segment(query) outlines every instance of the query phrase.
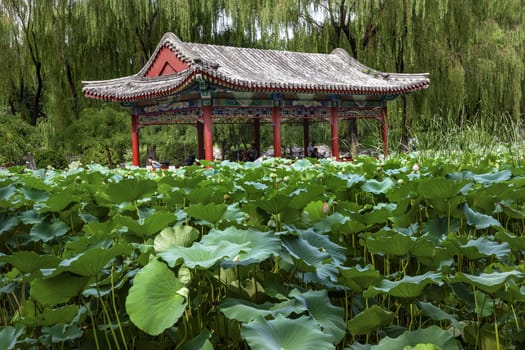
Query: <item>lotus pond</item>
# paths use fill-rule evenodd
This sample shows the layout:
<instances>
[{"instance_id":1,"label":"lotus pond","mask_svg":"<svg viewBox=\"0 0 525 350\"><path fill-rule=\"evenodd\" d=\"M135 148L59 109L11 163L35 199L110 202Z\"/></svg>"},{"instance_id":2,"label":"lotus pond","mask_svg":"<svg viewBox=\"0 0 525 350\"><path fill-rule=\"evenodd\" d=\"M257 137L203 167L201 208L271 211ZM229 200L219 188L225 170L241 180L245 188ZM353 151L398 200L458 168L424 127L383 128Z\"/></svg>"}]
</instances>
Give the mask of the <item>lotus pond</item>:
<instances>
[{"instance_id":1,"label":"lotus pond","mask_svg":"<svg viewBox=\"0 0 525 350\"><path fill-rule=\"evenodd\" d=\"M347 349L444 349L519 349L525 341L525 236L525 169L522 161L504 155L466 158L425 158L411 154L382 160L364 157L348 162L273 159L243 164L224 162L157 172L140 169L108 169L94 164L65 171L8 169L0 173L0 349Z\"/></svg>"}]
</instances>

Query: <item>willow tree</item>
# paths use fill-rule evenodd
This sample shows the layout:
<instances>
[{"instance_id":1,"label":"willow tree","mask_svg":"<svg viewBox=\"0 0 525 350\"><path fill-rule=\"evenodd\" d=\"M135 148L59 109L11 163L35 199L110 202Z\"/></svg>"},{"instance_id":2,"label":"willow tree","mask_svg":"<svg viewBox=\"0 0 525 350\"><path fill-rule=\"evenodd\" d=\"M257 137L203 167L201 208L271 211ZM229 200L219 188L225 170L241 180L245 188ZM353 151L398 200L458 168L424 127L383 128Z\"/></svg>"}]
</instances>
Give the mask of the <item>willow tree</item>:
<instances>
[{"instance_id":1,"label":"willow tree","mask_svg":"<svg viewBox=\"0 0 525 350\"><path fill-rule=\"evenodd\" d=\"M42 57L42 51L43 43L39 40L40 27L42 23L39 19L40 8L35 1L2 0L1 9L5 16L3 20L6 24L7 30L3 33L10 36L9 44L9 55L11 59L6 61L2 68L10 80L11 88L10 105L13 112L19 112L31 125L36 125L38 119L43 116L42 105L43 101L44 77Z\"/></svg>"},{"instance_id":2,"label":"willow tree","mask_svg":"<svg viewBox=\"0 0 525 350\"><path fill-rule=\"evenodd\" d=\"M81 98L81 80L107 79L136 73L146 62L163 32L172 31L185 41L263 48L327 53L339 46L364 63L380 70L400 72L430 72L432 83L428 91L399 98L390 105L389 118L393 135L404 145L412 132L436 127L432 120L444 121L461 125L464 121L480 120L492 127L507 120L518 121L523 114L524 103L523 46L525 28L523 18L524 0L507 0L499 4L489 0L365 0L129 0L0 0L0 59L7 63L0 66L2 94L0 98L3 108L12 113L20 112L31 124L43 119L48 125L49 135L59 139L69 125L78 119L83 108L101 104ZM353 153L357 152L357 124L350 123L347 132L352 140Z\"/></svg>"}]
</instances>

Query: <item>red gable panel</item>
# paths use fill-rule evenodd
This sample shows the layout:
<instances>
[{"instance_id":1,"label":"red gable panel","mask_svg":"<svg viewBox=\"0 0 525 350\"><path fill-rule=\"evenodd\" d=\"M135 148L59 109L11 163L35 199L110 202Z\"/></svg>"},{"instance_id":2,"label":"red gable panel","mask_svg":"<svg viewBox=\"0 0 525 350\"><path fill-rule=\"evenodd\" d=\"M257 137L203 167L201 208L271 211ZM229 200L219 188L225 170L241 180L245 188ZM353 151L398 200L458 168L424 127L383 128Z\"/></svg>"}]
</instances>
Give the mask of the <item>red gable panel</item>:
<instances>
[{"instance_id":1,"label":"red gable panel","mask_svg":"<svg viewBox=\"0 0 525 350\"><path fill-rule=\"evenodd\" d=\"M190 66L178 58L173 51L166 47L162 47L159 52L151 66L145 76L150 77L154 76L167 75L182 71L188 68Z\"/></svg>"}]
</instances>

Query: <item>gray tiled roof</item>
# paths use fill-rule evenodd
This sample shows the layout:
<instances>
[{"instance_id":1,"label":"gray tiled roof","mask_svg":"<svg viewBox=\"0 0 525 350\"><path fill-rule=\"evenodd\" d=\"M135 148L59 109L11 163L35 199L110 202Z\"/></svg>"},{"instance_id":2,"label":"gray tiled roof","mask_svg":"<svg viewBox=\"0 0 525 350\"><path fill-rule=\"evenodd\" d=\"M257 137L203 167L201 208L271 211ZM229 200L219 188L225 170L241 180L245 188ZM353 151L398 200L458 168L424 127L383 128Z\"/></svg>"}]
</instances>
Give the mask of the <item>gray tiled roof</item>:
<instances>
[{"instance_id":1,"label":"gray tiled roof","mask_svg":"<svg viewBox=\"0 0 525 350\"><path fill-rule=\"evenodd\" d=\"M192 83L204 80L231 90L242 91L275 92L290 92L365 95L396 95L427 88L430 82L427 74L401 74L380 72L365 66L353 58L344 49L336 49L329 54L308 53L236 47L183 42L172 33L165 33L152 56L146 64L137 74L126 77L101 81L83 81L83 92L88 97L113 101L131 101L171 95L179 92ZM169 48L181 60L189 65L188 69L173 74L154 77L145 76L163 47Z\"/></svg>"}]
</instances>

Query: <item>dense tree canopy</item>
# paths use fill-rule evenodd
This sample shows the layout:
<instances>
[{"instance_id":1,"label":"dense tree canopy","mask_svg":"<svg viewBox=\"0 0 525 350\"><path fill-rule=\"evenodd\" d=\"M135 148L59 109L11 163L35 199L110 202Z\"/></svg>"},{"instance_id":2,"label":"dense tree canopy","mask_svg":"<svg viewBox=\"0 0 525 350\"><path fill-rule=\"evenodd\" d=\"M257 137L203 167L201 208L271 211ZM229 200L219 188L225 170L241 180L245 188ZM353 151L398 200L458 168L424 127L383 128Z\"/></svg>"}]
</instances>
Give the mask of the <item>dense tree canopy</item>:
<instances>
[{"instance_id":1,"label":"dense tree canopy","mask_svg":"<svg viewBox=\"0 0 525 350\"><path fill-rule=\"evenodd\" d=\"M78 151L60 141L70 126L86 114L81 112L89 107L102 108L101 104L82 98L80 81L107 79L135 73L143 66L163 33L172 31L185 41L314 52L329 52L338 46L344 48L365 64L379 70L401 72L430 72L431 86L429 90L404 97L391 104L389 117L391 128L396 145L407 143L409 138L472 123L505 136L522 121L525 105L524 53L525 27L523 15L525 0L508 0L501 2L486 0L242 0L0 0L0 99L0 108L8 114L17 115L31 125L42 125L48 145L64 147L65 154ZM351 125L344 133L357 134L357 125ZM360 126L361 134L366 126Z\"/></svg>"}]
</instances>

